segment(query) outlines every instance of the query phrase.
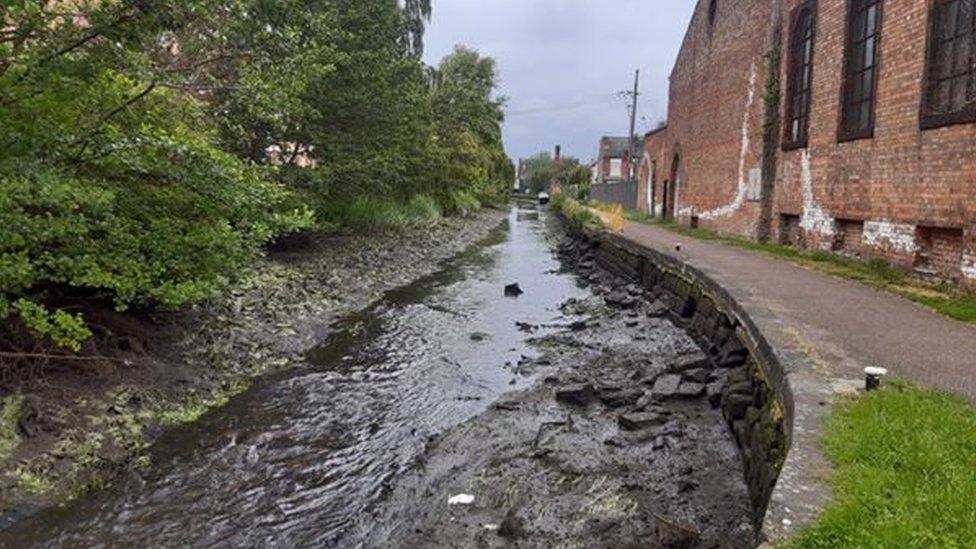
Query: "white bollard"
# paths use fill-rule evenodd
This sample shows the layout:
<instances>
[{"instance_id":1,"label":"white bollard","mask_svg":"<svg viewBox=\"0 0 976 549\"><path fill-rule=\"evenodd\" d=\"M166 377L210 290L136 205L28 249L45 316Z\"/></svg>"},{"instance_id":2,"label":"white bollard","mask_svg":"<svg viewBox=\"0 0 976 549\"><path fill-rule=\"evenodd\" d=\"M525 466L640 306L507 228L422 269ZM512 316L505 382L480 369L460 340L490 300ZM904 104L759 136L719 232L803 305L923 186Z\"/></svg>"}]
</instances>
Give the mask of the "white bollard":
<instances>
[{"instance_id":1,"label":"white bollard","mask_svg":"<svg viewBox=\"0 0 976 549\"><path fill-rule=\"evenodd\" d=\"M867 391L873 391L879 389L881 385L882 378L888 375L888 369L877 367L868 367L864 369L865 377L865 387Z\"/></svg>"}]
</instances>

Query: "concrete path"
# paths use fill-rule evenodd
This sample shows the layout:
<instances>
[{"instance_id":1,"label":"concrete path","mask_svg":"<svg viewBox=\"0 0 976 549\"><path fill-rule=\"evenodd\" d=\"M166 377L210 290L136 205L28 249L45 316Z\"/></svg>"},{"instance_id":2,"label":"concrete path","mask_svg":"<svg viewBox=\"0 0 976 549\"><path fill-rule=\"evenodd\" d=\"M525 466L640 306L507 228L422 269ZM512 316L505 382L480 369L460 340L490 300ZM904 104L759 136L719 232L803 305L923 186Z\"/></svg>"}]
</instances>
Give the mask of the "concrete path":
<instances>
[{"instance_id":1,"label":"concrete path","mask_svg":"<svg viewBox=\"0 0 976 549\"><path fill-rule=\"evenodd\" d=\"M696 240L656 227L626 222L622 236L638 243L680 258L703 271L725 287L750 313L765 336L774 346L803 354L818 371L830 380L860 380L865 366L881 366L889 369L895 377L909 379L926 386L953 392L976 403L976 327L948 319L906 299L876 290L866 285L807 270L784 261L769 258L724 244ZM682 250L674 249L679 242Z\"/></svg>"}]
</instances>

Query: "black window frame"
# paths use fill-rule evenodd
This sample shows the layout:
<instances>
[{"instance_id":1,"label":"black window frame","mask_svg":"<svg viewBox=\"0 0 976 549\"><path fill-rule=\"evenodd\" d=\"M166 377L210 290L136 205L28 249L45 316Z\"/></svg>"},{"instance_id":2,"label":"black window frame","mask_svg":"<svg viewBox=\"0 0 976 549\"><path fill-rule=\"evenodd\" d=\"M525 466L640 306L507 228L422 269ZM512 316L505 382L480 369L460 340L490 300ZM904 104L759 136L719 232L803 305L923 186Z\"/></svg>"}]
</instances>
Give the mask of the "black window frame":
<instances>
[{"instance_id":1,"label":"black window frame","mask_svg":"<svg viewBox=\"0 0 976 549\"><path fill-rule=\"evenodd\" d=\"M934 72L942 67L937 65L937 60L943 53L942 48L949 42L954 42L961 37L958 26L953 37L947 40L941 36L940 17L947 5L967 0L930 0L928 12L928 34L925 55L925 69L922 86L922 95L919 126L922 131L960 124L976 123L976 0L968 0L973 3L969 33L971 37L970 49L969 90L966 94L973 93L973 98L956 111L936 112L931 108L934 87L948 80L967 77L964 73L955 73L947 77L934 78ZM954 84L950 84L949 91L951 96Z\"/></svg>"},{"instance_id":2,"label":"black window frame","mask_svg":"<svg viewBox=\"0 0 976 549\"><path fill-rule=\"evenodd\" d=\"M841 95L840 118L838 129L838 143L873 138L876 120L878 80L880 75L884 17L884 0L847 0L847 15ZM870 28L869 12L871 7L875 7L874 29ZM861 118L866 114L868 119L864 127L860 126ZM865 74L870 74L871 82L866 84ZM869 50L871 55L870 65L866 57Z\"/></svg>"},{"instance_id":3,"label":"black window frame","mask_svg":"<svg viewBox=\"0 0 976 549\"><path fill-rule=\"evenodd\" d=\"M814 67L817 29L817 0L808 0L794 9L791 16L790 33L788 37L787 74L787 94L785 99L783 140L782 147L784 151L806 148L809 140L810 112L812 104ZM798 92L798 85L802 85L802 76L798 79L798 70L802 67L809 70L806 75L807 85L805 90ZM805 55L807 42L809 42L809 59L798 59L798 48L803 45ZM807 36L806 27L799 29L806 13L809 13L809 36ZM803 121L798 135L794 138L793 125L798 120ZM798 115L794 115L798 107L802 112ZM802 29L803 35L799 36Z\"/></svg>"}]
</instances>

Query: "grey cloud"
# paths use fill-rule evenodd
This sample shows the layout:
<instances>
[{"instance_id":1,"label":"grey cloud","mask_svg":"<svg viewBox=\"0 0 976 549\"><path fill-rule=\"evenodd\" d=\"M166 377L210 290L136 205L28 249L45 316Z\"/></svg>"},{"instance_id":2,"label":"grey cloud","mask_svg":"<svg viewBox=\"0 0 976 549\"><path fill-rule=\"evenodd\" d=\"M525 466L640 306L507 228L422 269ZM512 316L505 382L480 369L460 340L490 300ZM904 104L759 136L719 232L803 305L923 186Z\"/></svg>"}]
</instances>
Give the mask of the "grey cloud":
<instances>
[{"instance_id":1,"label":"grey cloud","mask_svg":"<svg viewBox=\"0 0 976 549\"><path fill-rule=\"evenodd\" d=\"M433 20L427 33L426 61L433 64L460 42L498 59L502 80L502 93L510 98L505 129L506 146L512 158L523 157L561 143L566 153L587 160L595 155L598 137L605 134L627 134L627 104L613 95L631 86L635 67L642 71L638 129L645 132L666 116L668 77L696 1L687 0L434 0Z\"/></svg>"}]
</instances>

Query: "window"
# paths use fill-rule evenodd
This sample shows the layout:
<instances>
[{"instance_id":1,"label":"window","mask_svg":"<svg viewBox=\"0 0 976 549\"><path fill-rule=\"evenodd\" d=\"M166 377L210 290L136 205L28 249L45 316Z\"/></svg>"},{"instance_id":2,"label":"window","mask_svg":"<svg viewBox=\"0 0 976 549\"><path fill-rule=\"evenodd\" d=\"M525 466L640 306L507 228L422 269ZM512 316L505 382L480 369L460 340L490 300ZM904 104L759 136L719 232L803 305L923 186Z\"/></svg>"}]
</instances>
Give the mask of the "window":
<instances>
[{"instance_id":1,"label":"window","mask_svg":"<svg viewBox=\"0 0 976 549\"><path fill-rule=\"evenodd\" d=\"M933 0L930 21L927 75L921 112L921 128L925 129L961 123L976 122L976 0Z\"/></svg>"},{"instance_id":2,"label":"window","mask_svg":"<svg viewBox=\"0 0 976 549\"><path fill-rule=\"evenodd\" d=\"M815 2L809 1L795 9L791 30L788 63L788 82L786 102L786 133L783 146L785 150L807 147L807 141L812 88L812 76L815 30Z\"/></svg>"},{"instance_id":3,"label":"window","mask_svg":"<svg viewBox=\"0 0 976 549\"><path fill-rule=\"evenodd\" d=\"M609 178L622 178L622 159L618 158L611 158L610 161L610 171Z\"/></svg>"},{"instance_id":4,"label":"window","mask_svg":"<svg viewBox=\"0 0 976 549\"><path fill-rule=\"evenodd\" d=\"M839 141L845 141L873 137L875 104L878 74L879 44L882 25L883 0L850 0L849 5L847 39L845 55L845 72Z\"/></svg>"},{"instance_id":5,"label":"window","mask_svg":"<svg viewBox=\"0 0 976 549\"><path fill-rule=\"evenodd\" d=\"M715 20L717 15L718 4L718 0L711 0L709 4L708 12L708 16L709 26L714 25Z\"/></svg>"}]
</instances>

